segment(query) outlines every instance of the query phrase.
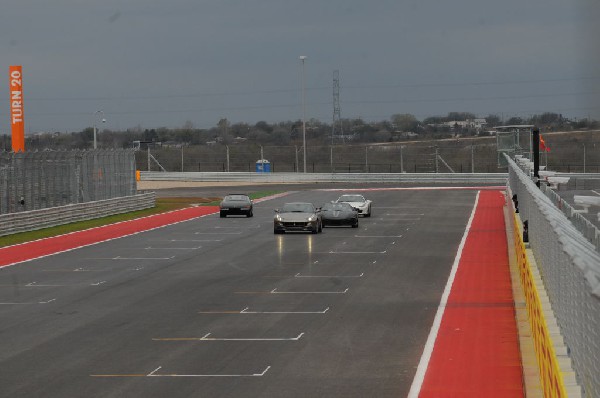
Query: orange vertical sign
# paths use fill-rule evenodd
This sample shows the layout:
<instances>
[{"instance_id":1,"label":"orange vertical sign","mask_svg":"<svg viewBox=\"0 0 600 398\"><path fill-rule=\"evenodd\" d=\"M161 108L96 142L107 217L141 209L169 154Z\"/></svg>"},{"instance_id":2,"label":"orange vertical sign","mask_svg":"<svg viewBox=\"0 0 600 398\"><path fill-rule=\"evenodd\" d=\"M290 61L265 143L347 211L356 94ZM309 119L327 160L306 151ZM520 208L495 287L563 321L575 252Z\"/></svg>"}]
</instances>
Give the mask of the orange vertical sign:
<instances>
[{"instance_id":1,"label":"orange vertical sign","mask_svg":"<svg viewBox=\"0 0 600 398\"><path fill-rule=\"evenodd\" d=\"M25 152L24 125L23 91L22 66L9 66L10 92L10 110L12 139L12 148L14 152Z\"/></svg>"}]
</instances>

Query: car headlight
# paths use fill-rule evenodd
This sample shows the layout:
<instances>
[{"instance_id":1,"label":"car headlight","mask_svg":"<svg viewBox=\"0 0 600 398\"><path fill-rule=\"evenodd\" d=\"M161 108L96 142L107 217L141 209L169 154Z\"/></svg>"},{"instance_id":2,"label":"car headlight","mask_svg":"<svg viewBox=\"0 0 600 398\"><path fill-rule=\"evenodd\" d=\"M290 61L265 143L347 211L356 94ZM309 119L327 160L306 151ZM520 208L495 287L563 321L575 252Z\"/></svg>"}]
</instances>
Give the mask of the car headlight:
<instances>
[{"instance_id":1,"label":"car headlight","mask_svg":"<svg viewBox=\"0 0 600 398\"><path fill-rule=\"evenodd\" d=\"M276 221L281 222L282 220L281 216L280 215L276 215L275 218Z\"/></svg>"},{"instance_id":2,"label":"car headlight","mask_svg":"<svg viewBox=\"0 0 600 398\"><path fill-rule=\"evenodd\" d=\"M309 217L308 220L309 222L313 222L317 220L317 217L314 215L313 215Z\"/></svg>"}]
</instances>

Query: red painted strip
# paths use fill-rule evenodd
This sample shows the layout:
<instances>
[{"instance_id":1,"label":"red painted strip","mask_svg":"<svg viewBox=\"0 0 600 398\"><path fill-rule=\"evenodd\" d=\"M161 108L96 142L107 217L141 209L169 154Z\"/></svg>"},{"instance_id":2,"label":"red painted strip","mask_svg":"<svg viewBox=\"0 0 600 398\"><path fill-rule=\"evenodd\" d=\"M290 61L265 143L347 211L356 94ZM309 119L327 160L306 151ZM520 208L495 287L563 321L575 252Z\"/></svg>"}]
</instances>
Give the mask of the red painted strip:
<instances>
[{"instance_id":1,"label":"red painted strip","mask_svg":"<svg viewBox=\"0 0 600 398\"><path fill-rule=\"evenodd\" d=\"M504 197L500 192L482 191L460 261L421 390L420 397L523 397L522 373L513 298L510 277L505 227L503 211Z\"/></svg>"},{"instance_id":2,"label":"red painted strip","mask_svg":"<svg viewBox=\"0 0 600 398\"><path fill-rule=\"evenodd\" d=\"M218 212L218 206L198 206L123 222L58 236L7 247L0 248L0 268L20 262L26 261L96 243L137 233Z\"/></svg>"}]
</instances>

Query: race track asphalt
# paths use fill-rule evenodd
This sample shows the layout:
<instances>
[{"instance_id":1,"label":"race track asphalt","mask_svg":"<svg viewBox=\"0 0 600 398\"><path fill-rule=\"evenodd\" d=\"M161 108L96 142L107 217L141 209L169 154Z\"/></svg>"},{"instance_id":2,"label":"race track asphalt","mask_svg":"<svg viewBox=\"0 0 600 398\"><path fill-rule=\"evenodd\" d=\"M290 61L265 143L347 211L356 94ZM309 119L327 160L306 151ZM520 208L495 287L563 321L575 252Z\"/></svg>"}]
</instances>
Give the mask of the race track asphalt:
<instances>
[{"instance_id":1,"label":"race track asphalt","mask_svg":"<svg viewBox=\"0 0 600 398\"><path fill-rule=\"evenodd\" d=\"M360 219L359 228L326 228L322 234L273 234L273 210L287 201L309 201L318 205L336 198L341 192L288 187L290 195L255 204L254 218L236 217L221 219L216 214L0 269L0 384L3 396L21 397L402 397L408 392L476 196L477 190L374 190L363 193L373 201L373 217ZM219 187L190 193L204 196L221 195L231 189Z\"/></svg>"}]
</instances>

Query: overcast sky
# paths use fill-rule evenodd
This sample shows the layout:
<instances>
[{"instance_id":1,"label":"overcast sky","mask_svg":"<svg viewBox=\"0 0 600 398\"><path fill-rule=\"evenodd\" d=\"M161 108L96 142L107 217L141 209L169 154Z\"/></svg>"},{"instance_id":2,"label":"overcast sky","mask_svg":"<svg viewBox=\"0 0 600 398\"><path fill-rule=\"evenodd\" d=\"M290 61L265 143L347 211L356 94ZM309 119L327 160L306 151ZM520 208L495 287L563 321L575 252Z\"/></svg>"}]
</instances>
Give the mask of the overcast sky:
<instances>
[{"instance_id":1,"label":"overcast sky","mask_svg":"<svg viewBox=\"0 0 600 398\"><path fill-rule=\"evenodd\" d=\"M10 133L8 65L23 65L26 131L81 131L99 119L95 112L102 109L108 122L103 126L110 129L176 127L190 121L198 128L214 127L221 117L233 122L284 121L302 118L300 54L305 56L306 116L331 123L333 111L333 71L339 69L341 118L361 117L368 121L389 119L394 113L412 113L420 119L453 111L471 112L478 115L525 116L546 111L561 113L568 117L600 117L600 83L598 0L453 0L131 0L2 0L0 11L0 93L0 132Z\"/></svg>"}]
</instances>

